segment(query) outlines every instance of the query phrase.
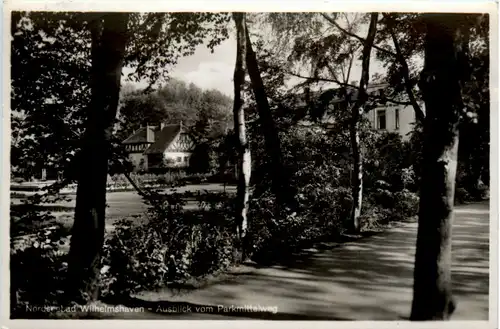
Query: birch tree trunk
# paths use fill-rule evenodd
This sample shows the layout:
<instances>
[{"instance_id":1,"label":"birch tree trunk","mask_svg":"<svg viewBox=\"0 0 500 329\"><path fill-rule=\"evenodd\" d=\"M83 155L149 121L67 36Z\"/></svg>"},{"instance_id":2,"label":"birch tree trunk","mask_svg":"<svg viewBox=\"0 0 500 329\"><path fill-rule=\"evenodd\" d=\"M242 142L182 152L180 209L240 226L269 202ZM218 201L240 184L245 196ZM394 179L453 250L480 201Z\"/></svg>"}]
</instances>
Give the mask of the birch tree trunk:
<instances>
[{"instance_id":1,"label":"birch tree trunk","mask_svg":"<svg viewBox=\"0 0 500 329\"><path fill-rule=\"evenodd\" d=\"M421 179L419 221L415 261L413 296L411 320L448 320L456 307L452 296L451 275L451 256L453 213L459 134L458 126L463 106L461 96L461 83L465 77L462 73L467 66L467 62L463 60L462 36L459 24L460 15L428 14L426 18L427 31L425 42L425 60L419 86L422 91L426 107L426 117L424 123L423 169Z\"/></svg>"},{"instance_id":2,"label":"birch tree trunk","mask_svg":"<svg viewBox=\"0 0 500 329\"><path fill-rule=\"evenodd\" d=\"M248 223L247 216L249 197L249 187L251 171L251 156L250 149L246 134L245 116L243 106L243 86L245 78L245 64L244 57L246 53L246 35L245 13L233 13L233 18L236 26L237 36L237 53L234 74L234 103L233 112L235 132L238 141L237 146L238 152L238 167L237 202L236 209L237 207L236 219L238 244L243 257L245 256L245 241Z\"/></svg>"},{"instance_id":3,"label":"birch tree trunk","mask_svg":"<svg viewBox=\"0 0 500 329\"><path fill-rule=\"evenodd\" d=\"M91 56L92 60L91 83L92 94L79 166L79 175L76 202L75 217L72 233L69 255L69 265L67 295L70 300L81 302L89 302L98 298L98 284L100 269L101 252L104 240L106 197L106 186L110 141L118 105L121 75L127 39L127 32L128 14L120 13L111 13L95 19L91 24L92 44Z\"/></svg>"},{"instance_id":4,"label":"birch tree trunk","mask_svg":"<svg viewBox=\"0 0 500 329\"><path fill-rule=\"evenodd\" d=\"M363 159L360 144L359 127L361 116L363 112L363 107L367 99L367 88L369 80L369 70L371 51L375 36L378 17L378 13L372 13L367 37L364 43L362 55L362 70L360 84L357 99L351 110L350 138L353 157L353 169L351 179L352 194L353 202L351 212L351 232L356 233L360 231L360 225L359 218L361 214L363 195Z\"/></svg>"},{"instance_id":5,"label":"birch tree trunk","mask_svg":"<svg viewBox=\"0 0 500 329\"><path fill-rule=\"evenodd\" d=\"M272 182L272 188L277 200L278 205L284 205L293 206L294 195L290 187L288 174L283 165L283 159L279 137L271 111L263 82L258 65L256 55L252 47L248 29L245 23L246 57L246 65L251 82L251 86L256 100L260 123L263 132L266 151L271 159L271 166L270 171Z\"/></svg>"}]
</instances>

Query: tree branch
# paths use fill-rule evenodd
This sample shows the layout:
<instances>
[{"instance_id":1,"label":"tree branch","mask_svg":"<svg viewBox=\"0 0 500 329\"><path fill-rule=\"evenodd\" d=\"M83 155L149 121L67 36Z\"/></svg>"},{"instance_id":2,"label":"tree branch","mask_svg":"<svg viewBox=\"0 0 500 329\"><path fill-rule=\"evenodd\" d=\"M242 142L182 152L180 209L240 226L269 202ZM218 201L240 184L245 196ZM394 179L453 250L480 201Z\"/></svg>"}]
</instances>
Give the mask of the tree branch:
<instances>
[{"instance_id":1,"label":"tree branch","mask_svg":"<svg viewBox=\"0 0 500 329\"><path fill-rule=\"evenodd\" d=\"M357 89L359 87L346 83L340 82L339 80L333 79L324 78L316 77L309 77L298 74L291 71L289 71L285 72L293 76L304 79L309 80L316 82L320 81L336 83L342 86L349 86Z\"/></svg>"},{"instance_id":2,"label":"tree branch","mask_svg":"<svg viewBox=\"0 0 500 329\"><path fill-rule=\"evenodd\" d=\"M338 78L333 68L330 64L327 64L327 67L330 73L335 80L338 80ZM344 72L342 69L342 75L344 76ZM346 82L348 81L345 81L345 77L344 77L344 81Z\"/></svg>"},{"instance_id":3,"label":"tree branch","mask_svg":"<svg viewBox=\"0 0 500 329\"><path fill-rule=\"evenodd\" d=\"M162 210L158 201L160 200L163 195L156 192L152 193L144 190L133 180L124 163L121 162L120 159L126 161L126 159L120 155L115 152L113 154L114 158L115 156L114 160L120 163L123 170L123 174L125 177L140 196L147 200L154 207L161 212Z\"/></svg>"},{"instance_id":4,"label":"tree branch","mask_svg":"<svg viewBox=\"0 0 500 329\"><path fill-rule=\"evenodd\" d=\"M342 32L347 35L356 39L363 44L366 43L366 39L362 37L348 31L340 26L333 18L328 15L324 13L320 14L329 22ZM378 46L374 44L373 43L372 47L378 50L394 57L397 57L397 55L391 51Z\"/></svg>"},{"instance_id":5,"label":"tree branch","mask_svg":"<svg viewBox=\"0 0 500 329\"><path fill-rule=\"evenodd\" d=\"M398 41L393 28L394 21L391 15L383 13L383 15L387 22L387 26L393 42L396 52L396 56L397 60L401 66L403 75L405 89L408 95L410 102L414 109L416 118L421 124L424 120L425 116L422 110L418 104L413 91L410 81L409 72L409 68L402 52Z\"/></svg>"},{"instance_id":6,"label":"tree branch","mask_svg":"<svg viewBox=\"0 0 500 329\"><path fill-rule=\"evenodd\" d=\"M348 57L350 57L349 62L348 69L345 80L343 81L346 83L348 83L350 78L351 71L354 60L354 52Z\"/></svg>"},{"instance_id":7,"label":"tree branch","mask_svg":"<svg viewBox=\"0 0 500 329\"><path fill-rule=\"evenodd\" d=\"M124 171L124 175L129 182L134 188L140 196L144 197L149 199L151 196L152 195L142 190L131 177L129 172ZM152 199L149 200L152 201Z\"/></svg>"},{"instance_id":8,"label":"tree branch","mask_svg":"<svg viewBox=\"0 0 500 329\"><path fill-rule=\"evenodd\" d=\"M367 37L366 41L364 43L362 55L362 69L360 82L359 91L355 106L353 109L354 117L353 115L355 124L357 124L357 117L360 109L364 104L366 100L368 95L367 91L369 80L369 67L370 63L371 51L374 43L374 39L377 31L376 28L378 17L378 13L371 13L371 19Z\"/></svg>"},{"instance_id":9,"label":"tree branch","mask_svg":"<svg viewBox=\"0 0 500 329\"><path fill-rule=\"evenodd\" d=\"M360 87L352 84L342 82L338 80L332 79L323 78L315 77L309 77L305 76L289 71L287 73L293 76L300 78L317 82L319 81L330 82L335 83L342 87L349 87L357 89ZM412 104L411 102L407 102L395 100L394 99L383 96L372 95L368 94L368 98L381 100L381 101L393 103L399 105L403 105L407 106Z\"/></svg>"}]
</instances>

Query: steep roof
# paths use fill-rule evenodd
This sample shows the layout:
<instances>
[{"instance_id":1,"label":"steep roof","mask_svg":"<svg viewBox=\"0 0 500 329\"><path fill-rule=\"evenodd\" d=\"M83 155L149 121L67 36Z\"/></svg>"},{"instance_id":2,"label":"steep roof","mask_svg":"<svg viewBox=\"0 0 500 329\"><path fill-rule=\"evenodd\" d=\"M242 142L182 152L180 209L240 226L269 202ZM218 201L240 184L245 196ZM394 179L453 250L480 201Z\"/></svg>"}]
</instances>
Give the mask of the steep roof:
<instances>
[{"instance_id":1,"label":"steep roof","mask_svg":"<svg viewBox=\"0 0 500 329\"><path fill-rule=\"evenodd\" d=\"M155 138L157 140L143 153L148 154L152 154L163 153L173 141L178 134L181 130L181 124L168 124L170 125L165 125L161 131L157 131Z\"/></svg>"},{"instance_id":2,"label":"steep roof","mask_svg":"<svg viewBox=\"0 0 500 329\"><path fill-rule=\"evenodd\" d=\"M150 126L146 127L142 127L135 131L132 135L122 142L124 144L145 143L153 143L155 140L155 135L156 135L158 131L158 127L154 126Z\"/></svg>"}]
</instances>

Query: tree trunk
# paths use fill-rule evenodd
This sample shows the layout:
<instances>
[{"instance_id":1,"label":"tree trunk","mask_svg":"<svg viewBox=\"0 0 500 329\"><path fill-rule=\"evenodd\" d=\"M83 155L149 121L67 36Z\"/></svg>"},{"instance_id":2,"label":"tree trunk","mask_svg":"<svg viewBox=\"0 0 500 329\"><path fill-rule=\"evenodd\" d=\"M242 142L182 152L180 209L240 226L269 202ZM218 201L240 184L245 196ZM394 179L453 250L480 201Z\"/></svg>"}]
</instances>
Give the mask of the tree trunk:
<instances>
[{"instance_id":1,"label":"tree trunk","mask_svg":"<svg viewBox=\"0 0 500 329\"><path fill-rule=\"evenodd\" d=\"M426 116L424 124L424 139L420 196L419 222L415 260L413 301L410 320L448 320L456 307L452 296L451 277L451 258L453 211L459 135L458 129L461 111L463 107L461 96L461 81L467 77L461 73L466 72L467 64L461 55L462 51L461 35L458 25L459 15L428 14L426 18L427 32L425 42L425 61L419 86L422 91L426 107Z\"/></svg>"},{"instance_id":2,"label":"tree trunk","mask_svg":"<svg viewBox=\"0 0 500 329\"><path fill-rule=\"evenodd\" d=\"M82 303L98 299L98 283L100 268L101 251L104 239L106 198L106 186L110 141L117 110L119 95L121 75L127 39L127 30L128 14L118 13L112 13L92 22L91 30L92 34L92 63L91 84L92 96L88 114L87 123L80 160L80 169L76 200L75 219L72 231L71 245L69 255L69 267L67 296L72 300Z\"/></svg>"},{"instance_id":3,"label":"tree trunk","mask_svg":"<svg viewBox=\"0 0 500 329\"><path fill-rule=\"evenodd\" d=\"M256 100L260 123L264 137L266 151L271 159L271 175L273 192L276 196L278 205L284 205L293 206L294 194L291 190L289 182L288 172L284 168L279 136L272 116L271 111L260 72L255 52L253 50L247 27L245 23L246 53L246 64L251 83L252 89Z\"/></svg>"},{"instance_id":4,"label":"tree trunk","mask_svg":"<svg viewBox=\"0 0 500 329\"><path fill-rule=\"evenodd\" d=\"M354 118L350 126L350 133L351 145L353 157L353 170L351 174L351 180L352 196L353 202L351 210L351 229L352 233L358 233L360 229L360 225L359 218L361 214L362 203L363 195L363 160L360 148L360 140L359 131L357 127L357 123Z\"/></svg>"},{"instance_id":5,"label":"tree trunk","mask_svg":"<svg viewBox=\"0 0 500 329\"><path fill-rule=\"evenodd\" d=\"M352 194L353 202L351 210L351 231L355 233L359 232L360 228L359 218L361 214L363 191L363 160L360 146L359 125L362 112L362 108L366 102L367 98L367 94L366 90L368 85L369 77L369 69L371 52L376 32L376 28L378 17L378 13L372 13L368 34L363 48L362 59L362 70L360 83L357 100L351 110L350 136L353 159L353 169L351 179Z\"/></svg>"},{"instance_id":6,"label":"tree trunk","mask_svg":"<svg viewBox=\"0 0 500 329\"><path fill-rule=\"evenodd\" d=\"M245 21L245 13L233 13L233 18L235 22L237 34L237 52L234 76L234 106L233 110L235 133L237 137L238 168L237 201L236 225L238 244L243 257L245 257L246 246L245 242L248 223L247 220L247 214L249 198L249 187L251 171L251 156L249 144L246 135L245 116L243 106L243 93L242 89L245 77L245 64L244 57L246 52Z\"/></svg>"}]
</instances>

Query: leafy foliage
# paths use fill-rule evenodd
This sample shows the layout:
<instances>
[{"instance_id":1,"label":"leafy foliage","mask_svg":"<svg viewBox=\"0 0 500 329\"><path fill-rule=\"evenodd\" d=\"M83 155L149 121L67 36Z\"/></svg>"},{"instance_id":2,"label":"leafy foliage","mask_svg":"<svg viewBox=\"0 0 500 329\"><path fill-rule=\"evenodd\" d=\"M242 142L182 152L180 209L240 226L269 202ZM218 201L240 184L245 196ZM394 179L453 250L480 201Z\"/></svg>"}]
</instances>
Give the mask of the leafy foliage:
<instances>
[{"instance_id":1,"label":"leafy foliage","mask_svg":"<svg viewBox=\"0 0 500 329\"><path fill-rule=\"evenodd\" d=\"M46 318L50 307L60 307L63 301L64 281L67 270L67 256L60 246L67 243L67 231L59 225L55 225L40 230L33 235L16 244L11 245L10 265L11 277L11 301L15 302L11 306L11 316L15 318Z\"/></svg>"},{"instance_id":2,"label":"leafy foliage","mask_svg":"<svg viewBox=\"0 0 500 329\"><path fill-rule=\"evenodd\" d=\"M29 12L13 12L11 31L13 39L11 44L12 56L12 82L13 142L12 160L16 174L29 178L43 167L50 167L57 173L68 169L79 149L85 110L89 106L90 46L91 42L89 27L92 22L102 18L103 13ZM204 43L212 49L228 36L227 27L229 16L223 13L132 13L130 17L128 29L129 41L124 65L133 69L128 78L137 81L145 79L152 85L166 79L170 67L176 64L178 58L193 53L196 47ZM65 177L72 177L71 170L66 170Z\"/></svg>"},{"instance_id":3,"label":"leafy foliage","mask_svg":"<svg viewBox=\"0 0 500 329\"><path fill-rule=\"evenodd\" d=\"M182 212L182 206L184 202L181 194L172 194L164 197L160 207L151 207L146 216L139 221L135 220L125 219L115 224L115 230L106 240L104 250L102 287L101 292L104 297L114 297L125 296L145 290L158 288L171 283L183 282L192 277L198 277L212 273L231 264L232 258L232 245L231 218L228 218L228 207L223 205L227 200L227 196L207 195L200 199L199 210L192 212Z\"/></svg>"},{"instance_id":4,"label":"leafy foliage","mask_svg":"<svg viewBox=\"0 0 500 329\"><path fill-rule=\"evenodd\" d=\"M170 79L168 83L155 92L149 93L140 90L136 90L122 96L120 111L120 127L117 132L118 136L122 139L126 138L141 126L152 125L158 125L162 123L183 123L198 144L206 142L213 138L225 133L225 129L231 125L231 99L217 90L202 90L193 84L187 85L182 80Z\"/></svg>"}]
</instances>

